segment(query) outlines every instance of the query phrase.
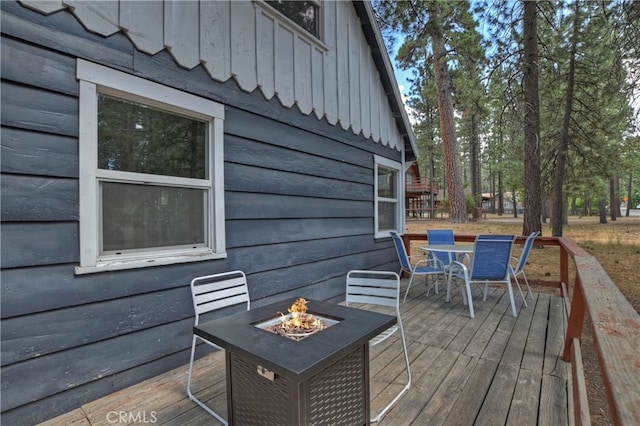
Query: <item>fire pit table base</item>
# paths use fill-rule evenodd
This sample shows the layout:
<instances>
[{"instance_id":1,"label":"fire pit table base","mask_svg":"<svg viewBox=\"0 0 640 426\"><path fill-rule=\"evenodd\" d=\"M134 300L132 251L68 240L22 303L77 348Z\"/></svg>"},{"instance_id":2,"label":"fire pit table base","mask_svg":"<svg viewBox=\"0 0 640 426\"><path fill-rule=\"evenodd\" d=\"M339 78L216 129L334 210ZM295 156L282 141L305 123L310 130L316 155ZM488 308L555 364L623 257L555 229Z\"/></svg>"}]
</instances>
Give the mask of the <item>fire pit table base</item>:
<instances>
[{"instance_id":1,"label":"fire pit table base","mask_svg":"<svg viewBox=\"0 0 640 426\"><path fill-rule=\"evenodd\" d=\"M228 384L229 423L235 425L363 425L368 424L369 402L368 371L368 345L363 345L353 351L302 383L296 383L271 372L264 372L261 366L246 360L233 353L227 352Z\"/></svg>"}]
</instances>

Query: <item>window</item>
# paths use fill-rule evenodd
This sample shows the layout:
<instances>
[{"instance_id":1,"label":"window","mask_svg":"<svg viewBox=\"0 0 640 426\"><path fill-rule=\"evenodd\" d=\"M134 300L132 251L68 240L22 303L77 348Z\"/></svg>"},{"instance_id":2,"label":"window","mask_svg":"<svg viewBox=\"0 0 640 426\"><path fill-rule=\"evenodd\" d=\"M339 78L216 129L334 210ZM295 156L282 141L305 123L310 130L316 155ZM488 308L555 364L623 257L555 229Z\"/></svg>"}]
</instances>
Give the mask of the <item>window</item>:
<instances>
[{"instance_id":1,"label":"window","mask_svg":"<svg viewBox=\"0 0 640 426\"><path fill-rule=\"evenodd\" d=\"M402 233L402 181L401 164L382 157L376 156L374 158L375 165L374 188L375 192L374 196L375 204L375 236L380 237L389 236L389 231L394 231Z\"/></svg>"},{"instance_id":2,"label":"window","mask_svg":"<svg viewBox=\"0 0 640 426\"><path fill-rule=\"evenodd\" d=\"M319 1L310 0L306 1L290 1L278 0L270 1L268 0L265 2L274 8L298 25L317 38L320 38L319 29Z\"/></svg>"},{"instance_id":3,"label":"window","mask_svg":"<svg viewBox=\"0 0 640 426\"><path fill-rule=\"evenodd\" d=\"M223 106L214 102L79 59L76 76L80 82L80 149L80 266L75 269L78 274L108 270L125 269L225 257L223 157Z\"/></svg>"}]
</instances>

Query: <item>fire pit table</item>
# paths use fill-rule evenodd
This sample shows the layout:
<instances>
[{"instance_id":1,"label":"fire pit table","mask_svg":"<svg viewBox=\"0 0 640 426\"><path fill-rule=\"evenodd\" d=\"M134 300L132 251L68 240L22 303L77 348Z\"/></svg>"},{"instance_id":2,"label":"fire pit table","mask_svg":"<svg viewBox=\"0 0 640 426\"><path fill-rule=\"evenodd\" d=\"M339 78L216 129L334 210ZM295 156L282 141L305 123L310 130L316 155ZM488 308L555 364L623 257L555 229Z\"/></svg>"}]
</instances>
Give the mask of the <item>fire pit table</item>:
<instances>
[{"instance_id":1,"label":"fire pit table","mask_svg":"<svg viewBox=\"0 0 640 426\"><path fill-rule=\"evenodd\" d=\"M275 318L280 318L296 300L292 299L235 314L195 326L194 333L226 349L226 359L228 419L230 425L362 425L369 424L369 340L396 323L396 317L343 306L310 300L307 305L309 314L316 316L328 324L325 328L306 337L293 339L267 330Z\"/></svg>"}]
</instances>

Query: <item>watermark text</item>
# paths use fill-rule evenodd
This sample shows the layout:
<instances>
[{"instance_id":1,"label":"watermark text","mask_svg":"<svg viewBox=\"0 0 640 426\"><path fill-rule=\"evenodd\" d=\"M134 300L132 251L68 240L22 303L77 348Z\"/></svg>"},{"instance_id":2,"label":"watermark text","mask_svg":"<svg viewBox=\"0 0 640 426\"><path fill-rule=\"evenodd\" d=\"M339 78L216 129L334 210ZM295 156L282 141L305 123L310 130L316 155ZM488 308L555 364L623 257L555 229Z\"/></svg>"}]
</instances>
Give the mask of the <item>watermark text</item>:
<instances>
[{"instance_id":1,"label":"watermark text","mask_svg":"<svg viewBox=\"0 0 640 426\"><path fill-rule=\"evenodd\" d=\"M109 411L107 414L107 422L110 424L114 424L123 423L127 424L132 423L153 424L158 421L157 416L157 411L152 411L148 412L144 411L132 412L134 411Z\"/></svg>"}]
</instances>

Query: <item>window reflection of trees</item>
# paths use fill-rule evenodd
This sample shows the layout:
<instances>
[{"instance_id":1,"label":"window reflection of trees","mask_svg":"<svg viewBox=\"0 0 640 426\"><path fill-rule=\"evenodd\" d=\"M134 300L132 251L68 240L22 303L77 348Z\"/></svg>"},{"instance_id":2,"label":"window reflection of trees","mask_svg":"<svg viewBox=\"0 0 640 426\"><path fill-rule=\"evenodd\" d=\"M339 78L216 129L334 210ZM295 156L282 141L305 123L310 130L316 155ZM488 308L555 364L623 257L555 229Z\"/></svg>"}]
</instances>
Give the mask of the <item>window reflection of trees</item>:
<instances>
[{"instance_id":1,"label":"window reflection of trees","mask_svg":"<svg viewBox=\"0 0 640 426\"><path fill-rule=\"evenodd\" d=\"M98 167L102 169L181 177L206 179L206 123L143 105L103 95L99 95L98 104Z\"/></svg>"},{"instance_id":2,"label":"window reflection of trees","mask_svg":"<svg viewBox=\"0 0 640 426\"><path fill-rule=\"evenodd\" d=\"M396 172L392 170L380 167L378 170L378 196L386 198L396 198Z\"/></svg>"},{"instance_id":3,"label":"window reflection of trees","mask_svg":"<svg viewBox=\"0 0 640 426\"><path fill-rule=\"evenodd\" d=\"M271 6L289 18L297 24L316 37L319 37L318 28L318 13L319 9L317 1L265 1Z\"/></svg>"}]
</instances>

